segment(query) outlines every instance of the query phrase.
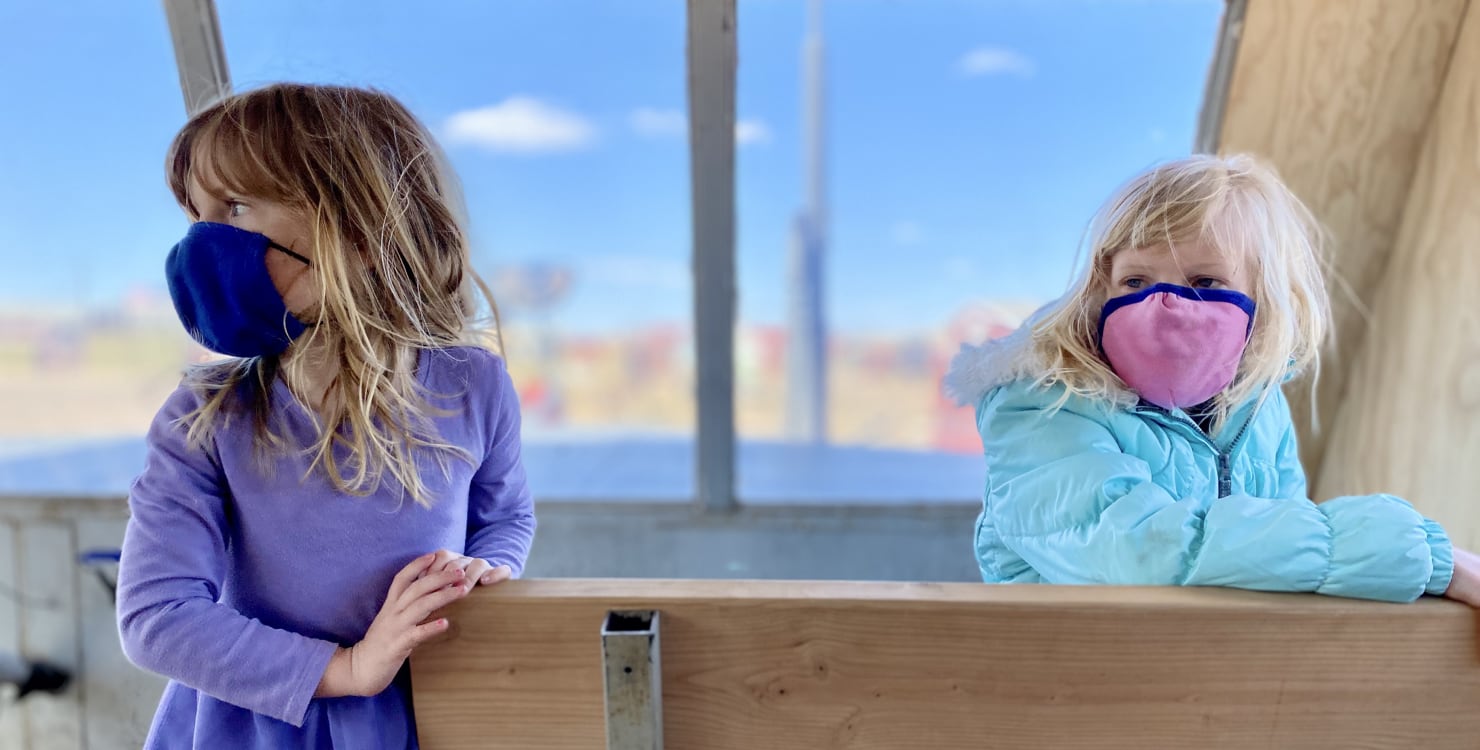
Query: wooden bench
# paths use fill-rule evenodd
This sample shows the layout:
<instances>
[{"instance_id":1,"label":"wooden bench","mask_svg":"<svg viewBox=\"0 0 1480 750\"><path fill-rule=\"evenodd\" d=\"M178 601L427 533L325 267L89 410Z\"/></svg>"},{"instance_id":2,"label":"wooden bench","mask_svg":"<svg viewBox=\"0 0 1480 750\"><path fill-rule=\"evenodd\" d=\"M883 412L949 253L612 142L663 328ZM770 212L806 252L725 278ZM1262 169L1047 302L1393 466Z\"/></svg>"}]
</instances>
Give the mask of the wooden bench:
<instances>
[{"instance_id":1,"label":"wooden bench","mask_svg":"<svg viewBox=\"0 0 1480 750\"><path fill-rule=\"evenodd\" d=\"M1480 747L1480 663L1475 612L1439 599L1395 606L1305 595L1271 595L1222 590L871 583L593 580L531 580L477 592L447 611L454 624L446 638L419 651L412 661L415 707L423 748L603 748L609 741L604 669L603 626L612 611L659 611L660 701L641 710L661 710L661 743L669 749L864 748L1466 748Z\"/></svg>"}]
</instances>

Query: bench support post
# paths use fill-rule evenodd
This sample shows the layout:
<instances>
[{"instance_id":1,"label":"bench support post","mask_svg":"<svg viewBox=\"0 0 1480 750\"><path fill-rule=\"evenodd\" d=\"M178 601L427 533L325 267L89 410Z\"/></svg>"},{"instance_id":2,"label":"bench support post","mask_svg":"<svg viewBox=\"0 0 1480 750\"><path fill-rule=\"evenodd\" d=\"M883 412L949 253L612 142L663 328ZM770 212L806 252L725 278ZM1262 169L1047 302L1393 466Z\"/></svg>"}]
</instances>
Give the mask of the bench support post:
<instances>
[{"instance_id":1,"label":"bench support post","mask_svg":"<svg viewBox=\"0 0 1480 750\"><path fill-rule=\"evenodd\" d=\"M604 675L607 745L608 750L660 750L663 746L661 671L659 631L659 613L655 611L635 612L610 611L601 631Z\"/></svg>"}]
</instances>

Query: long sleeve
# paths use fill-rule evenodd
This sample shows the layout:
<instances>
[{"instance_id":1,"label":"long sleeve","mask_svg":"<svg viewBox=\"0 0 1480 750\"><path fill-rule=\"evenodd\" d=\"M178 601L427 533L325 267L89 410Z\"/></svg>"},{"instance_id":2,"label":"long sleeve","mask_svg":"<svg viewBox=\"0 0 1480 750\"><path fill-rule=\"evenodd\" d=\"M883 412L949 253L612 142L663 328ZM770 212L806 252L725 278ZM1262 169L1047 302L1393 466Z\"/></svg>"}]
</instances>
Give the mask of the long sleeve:
<instances>
[{"instance_id":1,"label":"long sleeve","mask_svg":"<svg viewBox=\"0 0 1480 750\"><path fill-rule=\"evenodd\" d=\"M129 500L131 516L126 529L119 569L117 615L124 653L137 666L165 676L218 699L300 727L310 702L337 644L270 627L219 602L227 561L230 497L209 449L188 446L179 419L195 407L196 400L183 388L170 398L149 429L147 466L132 488Z\"/></svg>"},{"instance_id":2,"label":"long sleeve","mask_svg":"<svg viewBox=\"0 0 1480 750\"><path fill-rule=\"evenodd\" d=\"M1050 583L1219 586L1272 591L1311 592L1377 600L1410 601L1425 593L1442 593L1452 570L1452 552L1443 530L1400 499L1386 495L1341 498L1317 505L1304 497L1304 481L1291 436L1282 445L1281 489L1300 490L1300 497L1176 497L1153 481L1151 467L1139 457L1126 454L1092 405L1074 397L1057 412L1013 389L1003 389L983 402L978 421L990 470L986 510L1003 542Z\"/></svg>"},{"instance_id":3,"label":"long sleeve","mask_svg":"<svg viewBox=\"0 0 1480 750\"><path fill-rule=\"evenodd\" d=\"M1281 498L1301 500L1308 499L1307 479L1300 456L1296 431L1290 423L1280 442L1276 458ZM1443 529L1436 521L1422 517L1422 526L1428 539L1432 563L1432 572L1424 590L1428 595L1442 595L1448 588L1454 569L1452 545ZM1388 495L1352 496L1335 498L1318 505L1326 514L1351 518L1351 523L1377 523L1381 515L1366 520L1362 515L1374 504L1393 503L1408 507L1407 502ZM1348 589L1359 591L1364 584L1360 577L1352 578L1350 568L1333 567L1323 592L1361 598L1359 593L1348 593ZM1279 406L1288 412L1288 405L1281 401Z\"/></svg>"},{"instance_id":4,"label":"long sleeve","mask_svg":"<svg viewBox=\"0 0 1480 750\"><path fill-rule=\"evenodd\" d=\"M522 574L531 547L536 525L532 499L521 458L521 421L517 393L501 359L490 357L495 371L488 374L490 397L487 407L488 421L485 429L487 451L473 478L469 493L468 525L465 555L488 560L493 565L509 565L516 577Z\"/></svg>"}]
</instances>

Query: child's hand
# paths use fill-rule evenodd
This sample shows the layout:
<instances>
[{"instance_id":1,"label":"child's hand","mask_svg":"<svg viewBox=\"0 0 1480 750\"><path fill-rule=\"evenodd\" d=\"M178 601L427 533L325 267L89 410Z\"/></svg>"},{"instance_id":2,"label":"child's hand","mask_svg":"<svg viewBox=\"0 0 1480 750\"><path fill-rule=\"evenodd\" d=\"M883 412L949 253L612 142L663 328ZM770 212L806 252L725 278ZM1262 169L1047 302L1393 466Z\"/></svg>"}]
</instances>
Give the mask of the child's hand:
<instances>
[{"instance_id":1,"label":"child's hand","mask_svg":"<svg viewBox=\"0 0 1480 750\"><path fill-rule=\"evenodd\" d=\"M1456 548L1452 551L1454 555L1454 575L1444 596L1480 608L1480 555Z\"/></svg>"},{"instance_id":2,"label":"child's hand","mask_svg":"<svg viewBox=\"0 0 1480 750\"><path fill-rule=\"evenodd\" d=\"M487 560L465 556L444 549L437 552L432 563L428 568L428 573L456 569L464 569L463 589L468 590L477 585L494 585L509 579L512 573L508 565L492 566Z\"/></svg>"},{"instance_id":3,"label":"child's hand","mask_svg":"<svg viewBox=\"0 0 1480 750\"><path fill-rule=\"evenodd\" d=\"M453 566L433 569L437 556L429 553L412 561L396 575L390 587L384 604L361 641L351 648L341 649L333 655L315 697L374 696L387 688L406 659L416 647L448 628L446 618L425 622L432 613L465 596L470 587L463 585L465 572L462 567Z\"/></svg>"}]
</instances>

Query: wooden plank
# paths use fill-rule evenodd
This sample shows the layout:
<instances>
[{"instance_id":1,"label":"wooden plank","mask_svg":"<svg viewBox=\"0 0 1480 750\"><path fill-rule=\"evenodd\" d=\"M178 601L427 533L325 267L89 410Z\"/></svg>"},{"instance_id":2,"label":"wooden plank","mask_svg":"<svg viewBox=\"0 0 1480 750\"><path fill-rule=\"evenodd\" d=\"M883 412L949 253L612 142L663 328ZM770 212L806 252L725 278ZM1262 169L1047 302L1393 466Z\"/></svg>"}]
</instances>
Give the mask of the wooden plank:
<instances>
[{"instance_id":1,"label":"wooden plank","mask_svg":"<svg viewBox=\"0 0 1480 750\"><path fill-rule=\"evenodd\" d=\"M1269 160L1333 234L1337 277L1332 285L1336 330L1336 352L1326 357L1317 399L1321 422L1330 428L1347 389L1348 371L1368 330L1363 308L1371 305L1398 232L1400 217L1468 0L1251 0L1247 6L1218 146L1220 152L1252 152ZM1329 428L1316 435L1310 427L1310 382L1292 384L1289 393L1300 430L1303 458L1312 477L1318 476ZM1332 488L1316 483L1317 497L1330 497Z\"/></svg>"},{"instance_id":2,"label":"wooden plank","mask_svg":"<svg viewBox=\"0 0 1480 750\"><path fill-rule=\"evenodd\" d=\"M81 658L80 689L84 697L83 733L88 750L142 747L167 680L134 667L123 654L117 630L114 599L90 568L78 566L77 571L79 595ZM127 519L92 517L79 519L76 525L79 551L119 549Z\"/></svg>"},{"instance_id":3,"label":"wooden plank","mask_svg":"<svg viewBox=\"0 0 1480 750\"><path fill-rule=\"evenodd\" d=\"M0 748L28 748L25 718L22 707L12 703L16 692L12 689L0 689ZM20 587L18 562L19 552L16 527L13 523L0 523L0 584L8 594L18 592ZM21 614L18 602L9 595L0 595L0 654L21 654Z\"/></svg>"},{"instance_id":4,"label":"wooden plank","mask_svg":"<svg viewBox=\"0 0 1480 750\"><path fill-rule=\"evenodd\" d=\"M697 416L696 503L700 511L729 512L735 511L734 386L734 334L736 310L735 201L735 149L736 23L735 0L688 0L687 51L693 262Z\"/></svg>"},{"instance_id":5,"label":"wooden plank","mask_svg":"<svg viewBox=\"0 0 1480 750\"><path fill-rule=\"evenodd\" d=\"M1473 503L1480 474L1480 378L1480 327L1476 313L1476 291L1480 289L1480 257L1474 250L1480 230L1480 140L1480 8L1468 13L1411 193L1392 260L1386 272L1375 309L1377 323L1356 366L1352 384L1320 483L1336 492L1389 491L1403 495L1447 526L1456 543L1473 549L1480 544L1480 508Z\"/></svg>"},{"instance_id":6,"label":"wooden plank","mask_svg":"<svg viewBox=\"0 0 1480 750\"><path fill-rule=\"evenodd\" d=\"M23 606L21 612L23 654L31 659L43 660L76 673L79 665L78 608L76 585L76 550L72 528L68 524L36 522L20 526L20 580L27 595L48 599L49 606ZM33 694L27 697L24 705L31 747L35 750L70 750L82 747L80 694L75 681L65 692L58 695Z\"/></svg>"},{"instance_id":7,"label":"wooden plank","mask_svg":"<svg viewBox=\"0 0 1480 750\"><path fill-rule=\"evenodd\" d=\"M411 662L419 728L425 749L602 747L604 737L599 627L609 609L655 609L661 611L664 738L674 748L1160 748L1471 748L1480 729L1480 665L1471 610L1455 603L1430 600L1407 606L1217 590L849 583L534 580L479 591L447 612L454 625L446 639L420 649Z\"/></svg>"}]
</instances>

